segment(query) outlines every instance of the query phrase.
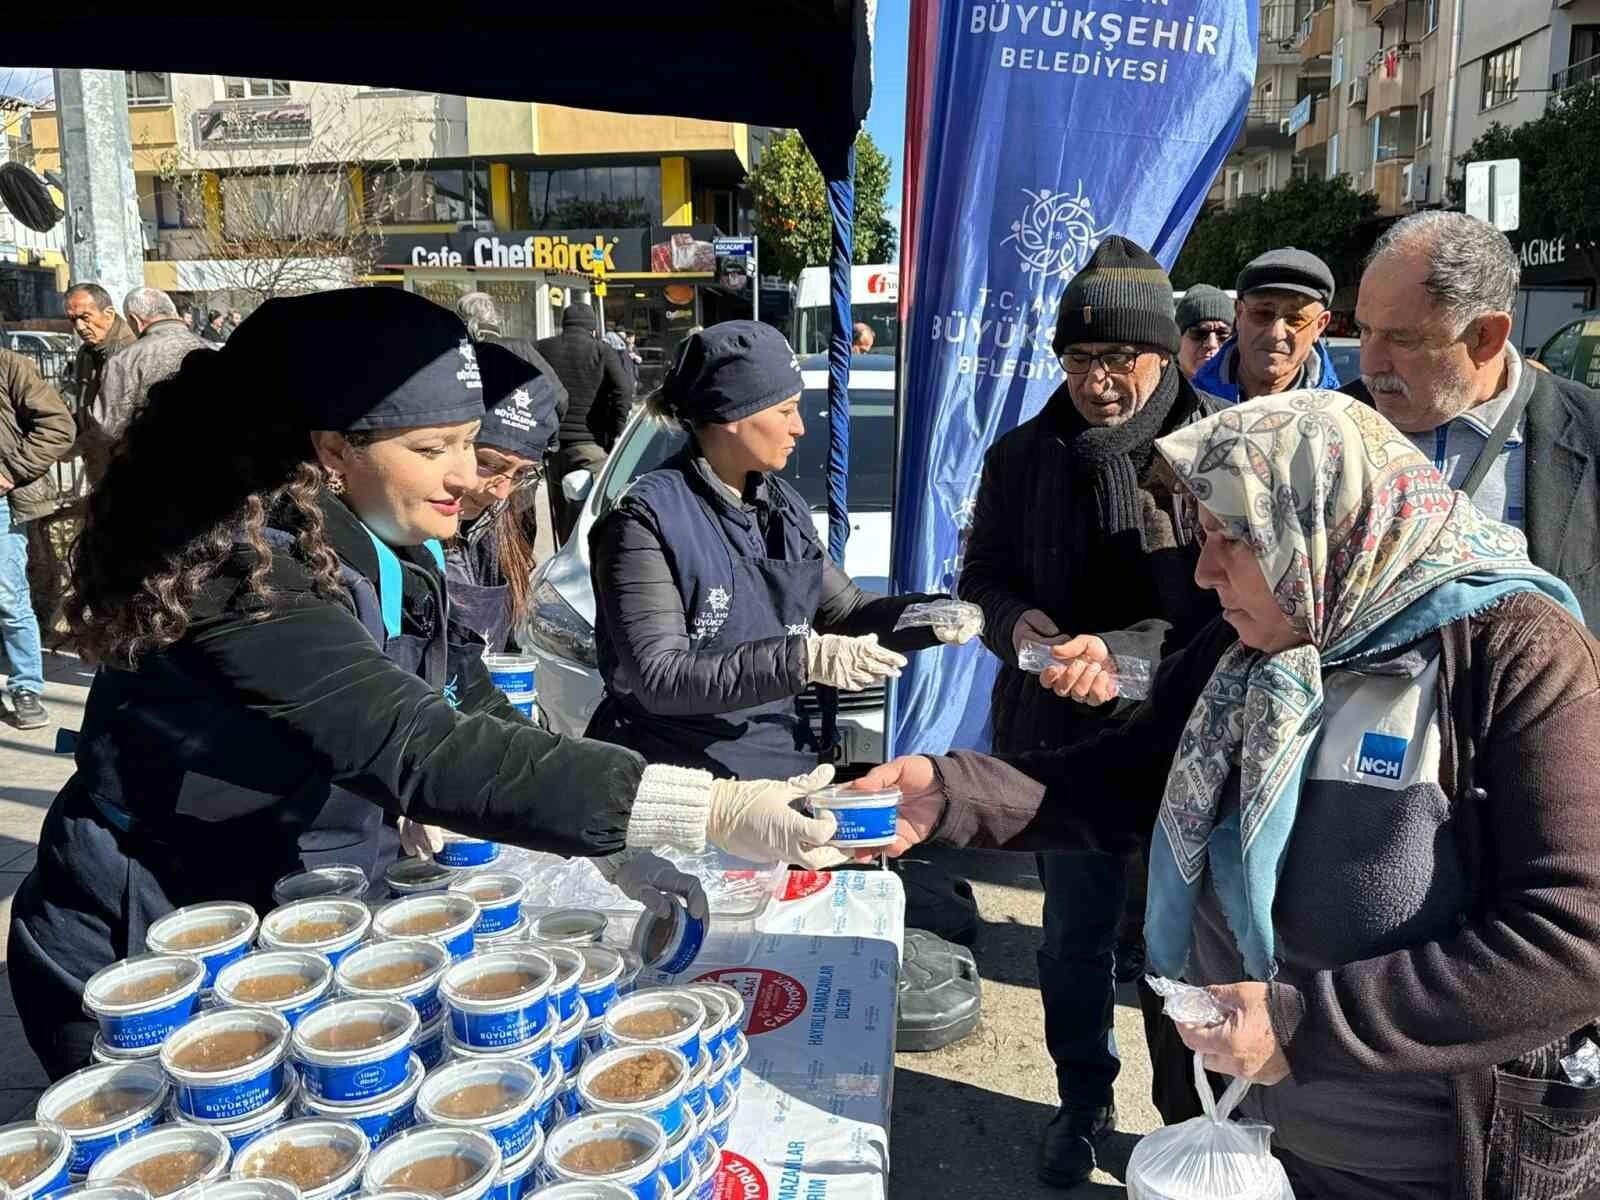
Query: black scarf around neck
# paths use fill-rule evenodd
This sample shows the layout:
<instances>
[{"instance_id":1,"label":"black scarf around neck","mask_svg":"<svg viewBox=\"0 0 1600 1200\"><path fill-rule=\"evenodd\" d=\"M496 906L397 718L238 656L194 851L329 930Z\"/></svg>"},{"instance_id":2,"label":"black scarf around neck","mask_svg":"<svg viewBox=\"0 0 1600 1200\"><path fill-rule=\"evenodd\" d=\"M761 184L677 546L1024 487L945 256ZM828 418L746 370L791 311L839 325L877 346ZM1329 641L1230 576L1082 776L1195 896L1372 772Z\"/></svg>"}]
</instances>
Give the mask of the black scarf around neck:
<instances>
[{"instance_id":1,"label":"black scarf around neck","mask_svg":"<svg viewBox=\"0 0 1600 1200\"><path fill-rule=\"evenodd\" d=\"M1107 537L1126 530L1143 531L1143 503L1140 496L1140 481L1153 460L1154 442L1167 425L1180 391L1178 368L1169 364L1150 399L1128 422L1112 427L1090 426L1073 406L1064 382L1059 399L1061 411L1056 424L1072 460L1074 480L1092 483L1097 529Z\"/></svg>"}]
</instances>

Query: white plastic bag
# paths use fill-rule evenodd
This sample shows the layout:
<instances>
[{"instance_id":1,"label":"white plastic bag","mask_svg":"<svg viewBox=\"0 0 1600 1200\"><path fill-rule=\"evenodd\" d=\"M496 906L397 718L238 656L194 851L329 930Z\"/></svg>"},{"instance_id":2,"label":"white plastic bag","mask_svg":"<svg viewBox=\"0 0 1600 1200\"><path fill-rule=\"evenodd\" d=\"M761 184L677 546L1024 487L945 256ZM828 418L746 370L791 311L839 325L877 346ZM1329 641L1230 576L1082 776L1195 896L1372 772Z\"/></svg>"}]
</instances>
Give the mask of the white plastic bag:
<instances>
[{"instance_id":1,"label":"white plastic bag","mask_svg":"<svg viewBox=\"0 0 1600 1200\"><path fill-rule=\"evenodd\" d=\"M1233 1121L1228 1118L1250 1086L1249 1080L1233 1079L1220 1099L1214 1099L1199 1054L1194 1059L1195 1084L1205 1110L1205 1115L1157 1130L1141 1140L1130 1157L1126 1177L1129 1200L1294 1200L1292 1189L1280 1163L1270 1155L1271 1127L1263 1123Z\"/></svg>"}]
</instances>

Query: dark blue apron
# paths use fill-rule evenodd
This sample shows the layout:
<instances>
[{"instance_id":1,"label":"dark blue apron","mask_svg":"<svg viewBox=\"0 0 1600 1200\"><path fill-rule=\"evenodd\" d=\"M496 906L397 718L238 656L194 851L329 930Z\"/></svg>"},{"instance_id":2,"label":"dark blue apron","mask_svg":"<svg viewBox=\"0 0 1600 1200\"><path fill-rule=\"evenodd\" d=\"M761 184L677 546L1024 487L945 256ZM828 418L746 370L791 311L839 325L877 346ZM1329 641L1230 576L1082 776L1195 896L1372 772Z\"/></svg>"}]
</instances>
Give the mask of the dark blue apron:
<instances>
[{"instance_id":1,"label":"dark blue apron","mask_svg":"<svg viewBox=\"0 0 1600 1200\"><path fill-rule=\"evenodd\" d=\"M682 458L637 480L627 493L627 503L644 505L651 511L673 564L691 642L698 651L727 652L749 642L808 632L820 601L824 561L804 502L780 480L769 476L765 482L770 512L766 537L752 511L713 497L691 461ZM709 715L666 716L649 712L635 697L614 687L608 673L606 695L589 726L587 736L633 748L650 761L708 769L721 778L783 778L811 770L819 762L814 736L794 697ZM602 655L602 672L615 659Z\"/></svg>"},{"instance_id":2,"label":"dark blue apron","mask_svg":"<svg viewBox=\"0 0 1600 1200\"><path fill-rule=\"evenodd\" d=\"M504 652L509 636L511 623L509 588L505 585L482 585L474 579L472 547L456 541L445 552L445 572L448 582L451 619L461 627L481 637L487 650L492 653ZM494 537L492 530L484 536Z\"/></svg>"}]
</instances>

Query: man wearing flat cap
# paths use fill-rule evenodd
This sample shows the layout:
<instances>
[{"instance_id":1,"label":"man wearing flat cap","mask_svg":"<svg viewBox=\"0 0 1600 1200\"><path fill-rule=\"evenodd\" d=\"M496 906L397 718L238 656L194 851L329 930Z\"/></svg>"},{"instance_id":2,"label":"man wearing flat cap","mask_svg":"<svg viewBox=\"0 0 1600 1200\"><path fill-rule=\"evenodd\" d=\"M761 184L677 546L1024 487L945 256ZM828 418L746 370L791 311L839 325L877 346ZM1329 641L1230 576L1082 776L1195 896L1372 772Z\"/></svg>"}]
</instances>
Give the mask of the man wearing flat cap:
<instances>
[{"instance_id":1,"label":"man wearing flat cap","mask_svg":"<svg viewBox=\"0 0 1600 1200\"><path fill-rule=\"evenodd\" d=\"M1246 265L1237 278L1234 334L1192 379L1196 389L1217 407L1296 389L1317 387L1337 390L1341 385L1331 358L1320 339L1332 316L1329 309L1336 286L1330 269L1318 256L1291 246L1264 253Z\"/></svg>"},{"instance_id":2,"label":"man wearing flat cap","mask_svg":"<svg viewBox=\"0 0 1600 1200\"><path fill-rule=\"evenodd\" d=\"M959 584L961 598L980 604L985 616L984 643L1002 662L992 697L993 747L1004 754L1069 743L1125 719L1135 702L1117 699L1108 679L1067 664L1094 643L1155 665L1215 614L1215 603L1193 583L1198 552L1166 479L1155 467L1154 440L1209 413L1179 368L1180 337L1170 280L1155 258L1131 240L1109 235L1061 295L1053 343L1063 380L1040 414L999 439L986 456ZM1069 1186L1088 1178L1095 1164L1094 1141L1114 1127L1113 1086L1120 1065L1111 1040L1115 962L1129 879L1142 873L1131 846L1120 852L1040 855L1045 904L1038 964L1047 1046L1054 1061L1061 1107L1041 1137L1037 1174L1050 1186ZM1027 643L1053 644L1064 664L1035 677L1018 667L1018 652ZM1193 1096L1192 1076L1180 1079L1180 1089Z\"/></svg>"}]
</instances>

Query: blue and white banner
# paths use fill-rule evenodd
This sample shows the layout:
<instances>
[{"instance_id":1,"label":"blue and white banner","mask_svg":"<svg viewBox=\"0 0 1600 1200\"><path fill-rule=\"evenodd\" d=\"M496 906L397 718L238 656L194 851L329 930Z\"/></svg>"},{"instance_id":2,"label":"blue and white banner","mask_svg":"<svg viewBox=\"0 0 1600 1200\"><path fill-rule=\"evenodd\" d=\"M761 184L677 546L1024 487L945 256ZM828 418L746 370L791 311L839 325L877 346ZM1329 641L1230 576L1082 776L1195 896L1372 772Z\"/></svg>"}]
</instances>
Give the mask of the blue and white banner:
<instances>
[{"instance_id":1,"label":"blue and white banner","mask_svg":"<svg viewBox=\"0 0 1600 1200\"><path fill-rule=\"evenodd\" d=\"M964 530L975 501L984 454L995 438L1036 413L1063 378L1051 346L1059 293L1106 234L1121 233L1149 249L1168 269L1244 121L1256 65L1258 0L1051 0L1047 3L975 3L970 0L913 0L906 170L906 300L902 361L907 372L894 521L893 580L897 591L953 591L960 571ZM987 746L989 699L997 659L977 644L916 655L893 690L889 749L901 753Z\"/></svg>"}]
</instances>

